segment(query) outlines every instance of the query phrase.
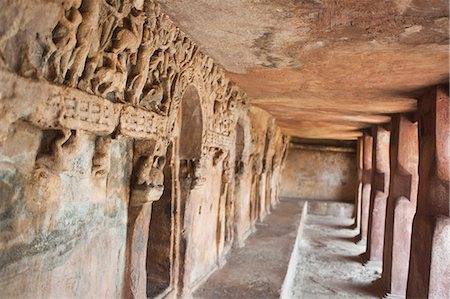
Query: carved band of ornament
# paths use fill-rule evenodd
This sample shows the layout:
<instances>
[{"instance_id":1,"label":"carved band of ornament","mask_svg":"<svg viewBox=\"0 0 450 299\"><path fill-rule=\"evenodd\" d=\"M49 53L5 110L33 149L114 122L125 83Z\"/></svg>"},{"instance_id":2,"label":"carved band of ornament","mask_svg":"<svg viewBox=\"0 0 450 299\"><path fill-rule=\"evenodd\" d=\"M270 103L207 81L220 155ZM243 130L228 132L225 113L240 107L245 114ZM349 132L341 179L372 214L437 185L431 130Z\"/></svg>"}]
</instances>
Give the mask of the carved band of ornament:
<instances>
[{"instance_id":1,"label":"carved band of ornament","mask_svg":"<svg viewBox=\"0 0 450 299\"><path fill-rule=\"evenodd\" d=\"M206 134L206 138L205 143L208 147L219 148L224 149L228 149L231 143L230 137L225 135L220 134L216 132L209 130L208 130Z\"/></svg>"},{"instance_id":2,"label":"carved band of ornament","mask_svg":"<svg viewBox=\"0 0 450 299\"><path fill-rule=\"evenodd\" d=\"M147 111L131 106L126 106L122 111L120 118L120 131L123 135L139 139L150 139L163 136L165 133L165 125L167 121L166 117L164 117L155 113Z\"/></svg>"},{"instance_id":3,"label":"carved band of ornament","mask_svg":"<svg viewBox=\"0 0 450 299\"><path fill-rule=\"evenodd\" d=\"M152 139L163 135L166 121L164 117L154 113L130 106L114 103L95 97L90 96L83 99L78 99L69 97L57 96L49 99L39 106L37 111L30 116L29 120L41 127L50 128L68 128L74 130L83 130L102 135L110 134L118 127L122 135L133 138L142 139Z\"/></svg>"},{"instance_id":4,"label":"carved band of ornament","mask_svg":"<svg viewBox=\"0 0 450 299\"><path fill-rule=\"evenodd\" d=\"M4 71L0 71L0 78L2 82L0 86L0 103L18 103L13 105L8 105L7 109L14 110L15 106L26 107L24 114L18 115L17 119L22 118L41 128L48 129L61 129L84 130L99 135L107 135L119 128L121 134L131 138L150 139L159 138L164 135L168 118L149 111L119 103L114 103L102 98L71 88L57 86L47 82L30 80ZM7 93L9 89L13 93L8 96L9 102L1 96Z\"/></svg>"},{"instance_id":5,"label":"carved band of ornament","mask_svg":"<svg viewBox=\"0 0 450 299\"><path fill-rule=\"evenodd\" d=\"M71 97L60 96L50 97L40 105L35 113L31 114L29 120L40 127L49 128L67 128L75 130L84 130L99 134L99 135L112 133L117 126L119 122L120 106L116 104L100 99L92 97L79 99Z\"/></svg>"}]
</instances>

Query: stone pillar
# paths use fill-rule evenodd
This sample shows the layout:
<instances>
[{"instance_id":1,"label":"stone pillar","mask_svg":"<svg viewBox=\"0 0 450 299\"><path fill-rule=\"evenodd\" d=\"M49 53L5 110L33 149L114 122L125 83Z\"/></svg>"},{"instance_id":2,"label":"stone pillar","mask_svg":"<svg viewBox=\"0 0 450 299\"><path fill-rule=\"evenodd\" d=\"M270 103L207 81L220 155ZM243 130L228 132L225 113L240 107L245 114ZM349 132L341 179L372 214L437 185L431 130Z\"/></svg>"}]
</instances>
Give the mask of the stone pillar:
<instances>
[{"instance_id":1,"label":"stone pillar","mask_svg":"<svg viewBox=\"0 0 450 299\"><path fill-rule=\"evenodd\" d=\"M418 159L419 155L418 150L418 132L417 123L413 123L404 116L400 115L396 115L392 121L390 156L391 159L389 196L387 202L386 220L384 242L382 279L387 297L404 298L406 294L406 290L408 275L411 240L412 221L416 211L418 180Z\"/></svg>"},{"instance_id":2,"label":"stone pillar","mask_svg":"<svg viewBox=\"0 0 450 299\"><path fill-rule=\"evenodd\" d=\"M450 196L449 192L450 170L450 119L449 115L450 105L448 87L438 86L418 102L419 136L419 185L417 211L414 221L412 235L411 253L407 292L407 298L450 298L450 210Z\"/></svg>"},{"instance_id":3,"label":"stone pillar","mask_svg":"<svg viewBox=\"0 0 450 299\"><path fill-rule=\"evenodd\" d=\"M357 141L357 155L356 159L357 167L357 191L355 200L354 211L354 219L353 228L358 230L359 232L361 225L361 207L362 189L363 167L363 137L359 137Z\"/></svg>"},{"instance_id":4,"label":"stone pillar","mask_svg":"<svg viewBox=\"0 0 450 299\"><path fill-rule=\"evenodd\" d=\"M373 127L373 167L372 184L370 201L366 255L367 261L374 262L381 262L383 255L383 247L387 198L389 189L390 168L389 161L389 150L390 132L381 126Z\"/></svg>"},{"instance_id":5,"label":"stone pillar","mask_svg":"<svg viewBox=\"0 0 450 299\"><path fill-rule=\"evenodd\" d=\"M147 249L149 234L149 228L152 210L152 203L160 199L164 190L164 167L166 162L167 140L162 138L156 142L145 140L134 141L134 164L131 182L131 191L128 212L126 255L126 290L125 294L126 298L146 298L147 280L146 262L147 260Z\"/></svg>"},{"instance_id":6,"label":"stone pillar","mask_svg":"<svg viewBox=\"0 0 450 299\"><path fill-rule=\"evenodd\" d=\"M362 180L361 203L361 218L359 240L364 242L367 238L368 225L369 213L370 200L371 188L372 164L373 141L373 137L365 133L363 137L363 165Z\"/></svg>"},{"instance_id":7,"label":"stone pillar","mask_svg":"<svg viewBox=\"0 0 450 299\"><path fill-rule=\"evenodd\" d=\"M130 206L128 210L127 241L127 258L126 275L127 279L126 283L127 287L126 294L126 298L146 298L147 278L146 266L147 248L149 233L149 228L152 210L152 202L158 200L162 194L161 188L150 188L146 190L136 189L132 190L130 201Z\"/></svg>"}]
</instances>

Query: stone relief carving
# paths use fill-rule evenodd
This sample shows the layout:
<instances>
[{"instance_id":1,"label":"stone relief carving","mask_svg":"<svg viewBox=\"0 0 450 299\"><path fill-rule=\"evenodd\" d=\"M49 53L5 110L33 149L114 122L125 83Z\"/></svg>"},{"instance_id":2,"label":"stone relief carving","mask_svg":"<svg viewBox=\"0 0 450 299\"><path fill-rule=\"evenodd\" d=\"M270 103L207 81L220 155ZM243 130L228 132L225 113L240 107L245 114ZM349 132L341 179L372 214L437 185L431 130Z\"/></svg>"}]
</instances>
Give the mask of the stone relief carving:
<instances>
[{"instance_id":1,"label":"stone relief carving","mask_svg":"<svg viewBox=\"0 0 450 299\"><path fill-rule=\"evenodd\" d=\"M31 114L28 120L42 128L63 128L75 130L83 130L92 132L100 135L112 133L118 124L120 111L120 107L108 101L92 97L88 98L72 97L66 97L61 95L48 98L42 105L39 105L35 113Z\"/></svg>"},{"instance_id":2,"label":"stone relief carving","mask_svg":"<svg viewBox=\"0 0 450 299\"><path fill-rule=\"evenodd\" d=\"M165 129L166 119L158 114L129 106L123 106L122 112L120 117L120 121L119 130L123 135L139 139L153 139L160 138L165 135Z\"/></svg>"},{"instance_id":3,"label":"stone relief carving","mask_svg":"<svg viewBox=\"0 0 450 299\"><path fill-rule=\"evenodd\" d=\"M51 42L49 42L49 49L46 54L45 61L49 61L48 73L47 76L52 80L59 83L63 83L67 72L70 66L73 62L73 55L77 42L77 31L83 19L79 9L81 5L81 0L76 0L74 1L63 1L60 20L52 32Z\"/></svg>"},{"instance_id":4,"label":"stone relief carving","mask_svg":"<svg viewBox=\"0 0 450 299\"><path fill-rule=\"evenodd\" d=\"M141 155L136 161L131 198L131 205L135 206L139 206L149 202L159 200L164 190L164 168L166 161L166 155L169 143L167 138L162 138L156 142L153 152L147 155L145 154Z\"/></svg>"},{"instance_id":5,"label":"stone relief carving","mask_svg":"<svg viewBox=\"0 0 450 299\"><path fill-rule=\"evenodd\" d=\"M99 137L95 143L95 148L94 155L92 161L92 174L97 178L105 177L109 173L111 160L111 149L112 139L108 137Z\"/></svg>"},{"instance_id":6,"label":"stone relief carving","mask_svg":"<svg viewBox=\"0 0 450 299\"><path fill-rule=\"evenodd\" d=\"M78 131L65 129L61 130L53 130L49 132L48 136L44 136L39 152L36 159L36 170L41 173L49 173L57 175L61 172L68 170L74 158L74 156L80 148L80 132Z\"/></svg>"},{"instance_id":7,"label":"stone relief carving","mask_svg":"<svg viewBox=\"0 0 450 299\"><path fill-rule=\"evenodd\" d=\"M51 94L26 119L42 128L84 130L102 136L115 132L128 137L143 140L159 140L163 135L165 139L172 134L181 97L188 86L194 83L201 95L202 110L207 111L205 131L203 135L201 159L188 162L187 173L193 177L193 185L197 186L206 180L205 171L208 161L216 161L218 156L225 155L230 151L232 131L236 124L236 110L246 110L247 106L245 94L226 79L223 70L214 64L212 59L199 51L198 47L185 36L160 9L158 4L152 1L125 1L73 0L64 2L59 20L49 35L41 35L46 51L42 52L42 65L37 77L41 76L54 83L63 84L80 89L87 94L78 94L71 96L72 91L63 91L59 94ZM163 156L150 154L142 164L144 169L154 169L152 174L148 171L143 171L153 178L141 176L143 182L156 181L156 169L164 163ZM99 141L99 155L105 157L107 150L101 154L103 141ZM102 166L97 170L93 170L95 175L103 175Z\"/></svg>"}]
</instances>

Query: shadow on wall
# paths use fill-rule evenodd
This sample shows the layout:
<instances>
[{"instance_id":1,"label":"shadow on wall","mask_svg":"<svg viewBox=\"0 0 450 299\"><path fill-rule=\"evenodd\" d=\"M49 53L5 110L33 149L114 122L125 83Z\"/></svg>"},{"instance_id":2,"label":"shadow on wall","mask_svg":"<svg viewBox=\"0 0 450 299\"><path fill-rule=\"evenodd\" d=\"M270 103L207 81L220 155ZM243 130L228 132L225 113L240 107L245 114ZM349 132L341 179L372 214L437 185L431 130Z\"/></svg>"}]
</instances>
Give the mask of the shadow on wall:
<instances>
[{"instance_id":1,"label":"shadow on wall","mask_svg":"<svg viewBox=\"0 0 450 299\"><path fill-rule=\"evenodd\" d=\"M337 151L335 150L331 151L328 147L302 145L302 146L291 145L282 176L281 193L281 197L295 197L310 200L319 200L353 202L355 197L357 182L356 155L354 151L349 148L344 150Z\"/></svg>"}]
</instances>

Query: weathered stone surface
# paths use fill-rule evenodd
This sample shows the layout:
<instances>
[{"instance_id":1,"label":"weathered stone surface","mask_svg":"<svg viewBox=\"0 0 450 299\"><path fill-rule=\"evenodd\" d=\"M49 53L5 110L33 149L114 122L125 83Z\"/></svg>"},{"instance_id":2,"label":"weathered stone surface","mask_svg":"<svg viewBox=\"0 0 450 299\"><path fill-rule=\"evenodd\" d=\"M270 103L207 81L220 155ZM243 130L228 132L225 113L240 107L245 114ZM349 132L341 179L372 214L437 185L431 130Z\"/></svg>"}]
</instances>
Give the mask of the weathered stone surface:
<instances>
[{"instance_id":1,"label":"weathered stone surface","mask_svg":"<svg viewBox=\"0 0 450 299\"><path fill-rule=\"evenodd\" d=\"M127 179L130 169L130 149L126 141L114 140L111 145L111 168L106 177L96 178L91 173L92 158L94 153L94 137L90 134L81 135L80 148L68 164L67 169L57 174L35 166L35 159L41 155L40 143L42 138L51 136L35 127L18 121L10 129L9 134L1 148L2 165L1 170L1 193L2 197L1 238L2 249L0 254L2 295L8 298L65 297L78 297L83 295L120 297L123 293L123 275L125 264L126 213L128 202L129 187Z\"/></svg>"},{"instance_id":2,"label":"weathered stone surface","mask_svg":"<svg viewBox=\"0 0 450 299\"><path fill-rule=\"evenodd\" d=\"M387 199L389 191L390 173L390 156L389 158L390 133L387 129L381 126L373 127L373 155L372 162L373 168L371 188L370 203L369 209L367 245L366 255L367 261L381 262L383 257L383 248L385 228L385 223Z\"/></svg>"},{"instance_id":3,"label":"weathered stone surface","mask_svg":"<svg viewBox=\"0 0 450 299\"><path fill-rule=\"evenodd\" d=\"M450 151L449 147L450 141L450 104L448 86L437 86L419 101L418 115L419 129L419 186L417 204L417 211L413 222L410 269L408 279L407 296L413 298L427 297L432 298L445 298L450 296L448 274L450 270L450 260L448 254L450 246L450 223L449 218L450 214L449 191L450 169Z\"/></svg>"},{"instance_id":4,"label":"weathered stone surface","mask_svg":"<svg viewBox=\"0 0 450 299\"><path fill-rule=\"evenodd\" d=\"M356 149L357 179L357 184L356 195L354 203L354 220L353 227L359 231L360 231L361 227L362 196L363 186L363 172L364 166L363 168L364 156L364 141L363 137L359 137L357 141Z\"/></svg>"},{"instance_id":5,"label":"weathered stone surface","mask_svg":"<svg viewBox=\"0 0 450 299\"><path fill-rule=\"evenodd\" d=\"M372 184L372 169L373 147L373 137L365 133L362 138L363 138L363 162L362 183L361 206L361 218L360 233L358 236L358 240L367 240L368 226L370 205L370 201Z\"/></svg>"},{"instance_id":6,"label":"weathered stone surface","mask_svg":"<svg viewBox=\"0 0 450 299\"><path fill-rule=\"evenodd\" d=\"M412 222L416 211L417 197L417 191L419 179L418 172L419 155L418 140L418 128L417 123L412 122L404 116L396 115L392 119L390 146L390 172L391 176L389 190L389 195L387 201L385 230L383 252L383 269L382 280L387 294L391 296L396 296L405 297L406 292L410 255Z\"/></svg>"},{"instance_id":7,"label":"weathered stone surface","mask_svg":"<svg viewBox=\"0 0 450 299\"><path fill-rule=\"evenodd\" d=\"M204 47L205 51L225 68L231 78L248 93L251 103L269 111L276 119L286 134L308 138L356 139L362 135L359 129L390 121L386 114L415 110L416 90L448 81L449 48L448 43L448 19L449 5L447 0L374 1L368 0L313 1L249 0L202 0L180 1L161 0L163 10L169 13L177 24Z\"/></svg>"},{"instance_id":8,"label":"weathered stone surface","mask_svg":"<svg viewBox=\"0 0 450 299\"><path fill-rule=\"evenodd\" d=\"M354 202L354 197L356 186L357 174L355 166L356 155L353 147L349 148L336 148L342 152L333 151L324 146L315 147L311 146L303 146L294 144L289 147L288 153L287 162L283 172L281 191L281 196L286 197L295 197L307 200L322 200L335 201Z\"/></svg>"}]
</instances>

